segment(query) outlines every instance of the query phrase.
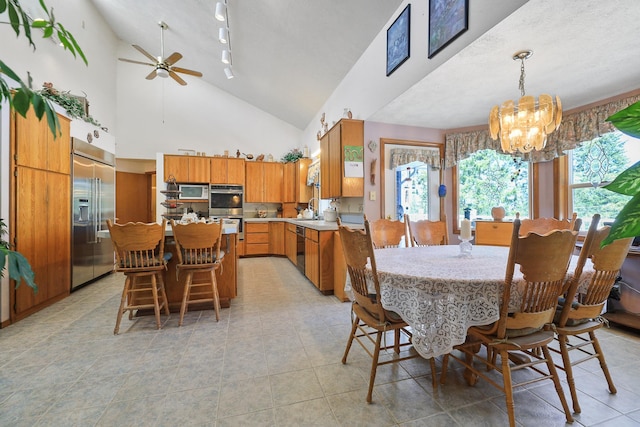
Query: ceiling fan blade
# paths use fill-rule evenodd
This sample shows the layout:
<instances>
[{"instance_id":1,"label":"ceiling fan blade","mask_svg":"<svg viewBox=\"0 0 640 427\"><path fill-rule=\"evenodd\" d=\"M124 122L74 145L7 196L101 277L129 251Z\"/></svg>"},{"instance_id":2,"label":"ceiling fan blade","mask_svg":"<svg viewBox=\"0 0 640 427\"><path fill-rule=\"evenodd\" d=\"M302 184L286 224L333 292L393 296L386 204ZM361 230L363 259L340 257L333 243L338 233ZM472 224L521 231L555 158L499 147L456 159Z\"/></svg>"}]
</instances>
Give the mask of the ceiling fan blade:
<instances>
[{"instance_id":1,"label":"ceiling fan blade","mask_svg":"<svg viewBox=\"0 0 640 427\"><path fill-rule=\"evenodd\" d=\"M145 77L147 78L145 79L150 80L154 79L157 75L157 69L154 69L150 74Z\"/></svg>"},{"instance_id":2,"label":"ceiling fan blade","mask_svg":"<svg viewBox=\"0 0 640 427\"><path fill-rule=\"evenodd\" d=\"M169 70L169 75L177 82L182 85L187 85L187 82L185 81L181 78L176 73L171 70Z\"/></svg>"},{"instance_id":3,"label":"ceiling fan blade","mask_svg":"<svg viewBox=\"0 0 640 427\"><path fill-rule=\"evenodd\" d=\"M141 47L137 45L131 45L137 50L148 58L155 63L157 63L157 58L148 53L148 52Z\"/></svg>"},{"instance_id":4,"label":"ceiling fan blade","mask_svg":"<svg viewBox=\"0 0 640 427\"><path fill-rule=\"evenodd\" d=\"M167 57L165 61L164 61L167 65L171 65L175 63L180 60L183 56L179 52L175 52L168 57Z\"/></svg>"},{"instance_id":5,"label":"ceiling fan blade","mask_svg":"<svg viewBox=\"0 0 640 427\"><path fill-rule=\"evenodd\" d=\"M200 72L192 70L182 68L178 67L171 67L171 70L177 72L195 76L200 77L202 77L203 74Z\"/></svg>"},{"instance_id":6,"label":"ceiling fan blade","mask_svg":"<svg viewBox=\"0 0 640 427\"><path fill-rule=\"evenodd\" d=\"M132 60L124 58L118 58L120 61L132 63L137 64L146 65L155 67L157 65L155 64L147 63L139 61Z\"/></svg>"}]
</instances>

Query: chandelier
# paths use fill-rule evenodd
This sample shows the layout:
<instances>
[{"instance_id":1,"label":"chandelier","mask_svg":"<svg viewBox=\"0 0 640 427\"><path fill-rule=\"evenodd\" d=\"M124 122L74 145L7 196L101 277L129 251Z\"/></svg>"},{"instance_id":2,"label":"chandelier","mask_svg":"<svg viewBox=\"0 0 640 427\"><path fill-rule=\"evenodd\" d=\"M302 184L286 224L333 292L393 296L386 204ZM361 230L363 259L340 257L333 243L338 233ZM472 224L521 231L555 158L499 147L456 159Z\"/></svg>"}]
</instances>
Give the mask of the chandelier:
<instances>
[{"instance_id":1,"label":"chandelier","mask_svg":"<svg viewBox=\"0 0 640 427\"><path fill-rule=\"evenodd\" d=\"M531 50L517 52L512 59L521 61L521 70L519 84L521 95L517 105L511 100L505 101L501 107L495 106L491 109L489 117L489 130L492 139L500 138L502 151L509 153L521 152L527 153L533 150L541 150L546 146L547 135L556 130L560 124L562 117L562 108L560 99L557 95L554 100L552 96L545 94L540 95L538 101L532 96L525 96L524 80L525 76L524 62L534 54Z\"/></svg>"}]
</instances>

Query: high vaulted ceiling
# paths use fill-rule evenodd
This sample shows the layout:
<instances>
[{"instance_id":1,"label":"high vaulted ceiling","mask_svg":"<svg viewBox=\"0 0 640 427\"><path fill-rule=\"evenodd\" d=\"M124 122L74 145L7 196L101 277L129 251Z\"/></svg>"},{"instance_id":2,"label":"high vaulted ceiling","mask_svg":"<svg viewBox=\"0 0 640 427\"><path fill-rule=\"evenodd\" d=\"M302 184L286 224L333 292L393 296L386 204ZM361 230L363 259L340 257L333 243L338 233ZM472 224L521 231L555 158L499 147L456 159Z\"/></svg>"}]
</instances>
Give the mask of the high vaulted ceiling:
<instances>
[{"instance_id":1,"label":"high vaulted ceiling","mask_svg":"<svg viewBox=\"0 0 640 427\"><path fill-rule=\"evenodd\" d=\"M384 30L402 2L396 0L229 0L229 18L235 79L226 80L220 58L222 47L217 41L218 22L213 20L215 0L92 0L119 38L128 44L136 44L158 56L160 49L160 32L158 21L165 21L170 27L165 33L165 56L177 50L184 57L176 66L202 71L207 82L301 129L307 126L377 34ZM518 82L520 65L510 58L517 50L534 49L534 55L526 64L526 92L532 95L546 93L561 95L565 110L580 106L640 87L640 4L635 0L529 0L526 4L378 111L364 119L390 123L445 129L484 124L492 105L519 97ZM140 53L132 48L125 56L130 59L146 61ZM139 69L139 78L143 79L149 70ZM131 64L129 69L135 74L137 65Z\"/></svg>"}]
</instances>

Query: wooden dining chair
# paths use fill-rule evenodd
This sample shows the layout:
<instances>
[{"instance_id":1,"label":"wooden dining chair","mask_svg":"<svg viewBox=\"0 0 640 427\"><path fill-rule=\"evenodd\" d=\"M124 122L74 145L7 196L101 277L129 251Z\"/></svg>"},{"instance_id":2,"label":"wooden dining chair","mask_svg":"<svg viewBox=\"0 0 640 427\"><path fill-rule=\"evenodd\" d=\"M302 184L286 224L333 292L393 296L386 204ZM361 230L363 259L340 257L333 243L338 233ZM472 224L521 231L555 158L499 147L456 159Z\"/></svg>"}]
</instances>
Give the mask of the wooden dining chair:
<instances>
[{"instance_id":1,"label":"wooden dining chair","mask_svg":"<svg viewBox=\"0 0 640 427\"><path fill-rule=\"evenodd\" d=\"M406 224L404 222L397 220L391 220L383 218L370 222L371 236L373 244L375 248L386 248L399 247L403 242L405 247L408 244ZM364 220L367 220L366 215Z\"/></svg>"},{"instance_id":2,"label":"wooden dining chair","mask_svg":"<svg viewBox=\"0 0 640 427\"><path fill-rule=\"evenodd\" d=\"M369 221L365 219L364 224L365 230L355 230L343 225L338 218L338 226L351 286L353 290L352 317L352 327L342 361L345 365L354 338L372 358L369 386L366 401L371 404L374 383L378 366L414 358L421 356L414 351L410 354L400 356L401 347L411 346L411 332L407 329L408 325L397 313L384 309L381 300L380 286L378 277ZM397 355L382 362L379 361L380 350L386 351L392 348ZM432 375L432 384L436 386L435 360L430 360ZM386 345L386 333L394 331L394 341L392 345ZM401 343L401 332L409 339ZM381 344L384 337L385 345ZM373 351L369 348L374 345Z\"/></svg>"},{"instance_id":3,"label":"wooden dining chair","mask_svg":"<svg viewBox=\"0 0 640 427\"><path fill-rule=\"evenodd\" d=\"M220 317L220 303L216 275L216 271L220 268L223 254L221 250L222 222L180 224L171 219L171 226L173 231L178 257L177 271L179 276L184 273L184 286L180 312L179 327L183 324L184 316L187 311L188 304L212 303L214 308L217 322ZM205 277L203 281L194 282L194 277L197 274Z\"/></svg>"},{"instance_id":4,"label":"wooden dining chair","mask_svg":"<svg viewBox=\"0 0 640 427\"><path fill-rule=\"evenodd\" d=\"M543 235L532 233L519 238L520 220L515 219L503 289L500 301L499 320L491 325L471 327L468 331L467 340L464 344L454 347L454 352L444 356L441 381L445 383L448 358L453 358L465 367L465 378L470 385L474 385L479 376L504 393L510 426L515 426L513 388L546 379L552 380L565 413L567 422L573 422L548 345L554 338L554 333L548 326L552 322L578 232L569 230L556 230ZM516 312L510 314L509 309L512 287L521 289L522 299ZM512 373L529 367L532 374L540 374L536 377L528 376L522 383L514 383ZM502 375L502 385L485 371L496 371ZM513 278L517 264L524 278L515 282ZM484 353L478 352L480 344L491 350ZM474 365L473 360L479 361L486 369L480 369ZM541 367L546 364L546 371Z\"/></svg>"},{"instance_id":5,"label":"wooden dining chair","mask_svg":"<svg viewBox=\"0 0 640 427\"><path fill-rule=\"evenodd\" d=\"M577 217L577 213L573 212L571 219L564 219L564 220L552 218L546 218L544 217L532 219L521 219L520 237L532 232L539 234L544 234L552 230L568 230L579 231L583 221Z\"/></svg>"},{"instance_id":6,"label":"wooden dining chair","mask_svg":"<svg viewBox=\"0 0 640 427\"><path fill-rule=\"evenodd\" d=\"M164 309L166 315L169 315L168 301L165 290L162 271L166 268L166 260L164 256L164 245L166 220L162 224L152 223L131 222L124 224L117 224L107 219L107 225L116 256L116 271L123 272L125 276L125 281L115 327L114 334L118 334L122 316L125 312L129 311L129 320L133 319L133 312L142 309L153 309L158 329L161 329L160 311Z\"/></svg>"},{"instance_id":7,"label":"wooden dining chair","mask_svg":"<svg viewBox=\"0 0 640 427\"><path fill-rule=\"evenodd\" d=\"M565 371L567 382L569 386L575 414L580 413L581 409L578 401L573 374L573 366L596 358L608 384L609 391L613 394L617 392L606 363L604 354L595 332L603 326L603 320L600 316L627 254L633 238L619 239L604 247L600 247L601 242L608 236L610 229L609 225L598 229L600 216L596 214L593 218L578 259L568 290L561 300L554 321L556 336L560 349L549 348L562 355L562 363L555 366ZM591 259L594 273L589 272L589 278L583 277L583 269L587 259ZM585 279L589 281L583 292L579 291ZM570 354L574 354L573 361Z\"/></svg>"},{"instance_id":8,"label":"wooden dining chair","mask_svg":"<svg viewBox=\"0 0 640 427\"><path fill-rule=\"evenodd\" d=\"M446 216L444 214L440 221L420 220L411 222L409 214L405 214L404 218L408 228L409 234L409 241L412 247L419 246L449 245Z\"/></svg>"}]
</instances>

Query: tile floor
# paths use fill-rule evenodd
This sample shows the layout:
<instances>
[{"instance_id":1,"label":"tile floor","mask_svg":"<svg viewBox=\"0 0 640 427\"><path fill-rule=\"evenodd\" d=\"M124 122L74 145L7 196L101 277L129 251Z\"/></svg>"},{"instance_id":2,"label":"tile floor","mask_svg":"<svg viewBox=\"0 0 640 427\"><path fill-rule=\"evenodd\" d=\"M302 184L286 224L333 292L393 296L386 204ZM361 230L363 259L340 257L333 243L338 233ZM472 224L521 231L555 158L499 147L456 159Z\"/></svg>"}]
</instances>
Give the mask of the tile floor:
<instances>
[{"instance_id":1,"label":"tile floor","mask_svg":"<svg viewBox=\"0 0 640 427\"><path fill-rule=\"evenodd\" d=\"M223 309L220 322L215 322L213 311L189 312L182 327L177 327L177 315L165 316L163 330L156 331L152 315L130 320L124 317L119 336L112 335L123 277L114 274L76 292L68 298L12 326L0 330L0 426L398 426L494 426L507 424L503 397L493 387L483 382L468 388L455 364L450 367L447 384L433 391L428 363L420 358L378 368L373 405L364 402L371 359L354 343L347 366L340 362L350 328L350 305L320 294L285 258L257 258L240 260L238 296L229 309ZM589 362L578 369L576 381L583 410L573 425L623 426L640 425L640 333L611 327L599 331L619 394L610 396L596 364ZM551 382L536 384L516 393L516 417L520 426L558 426L566 424Z\"/></svg>"}]
</instances>

